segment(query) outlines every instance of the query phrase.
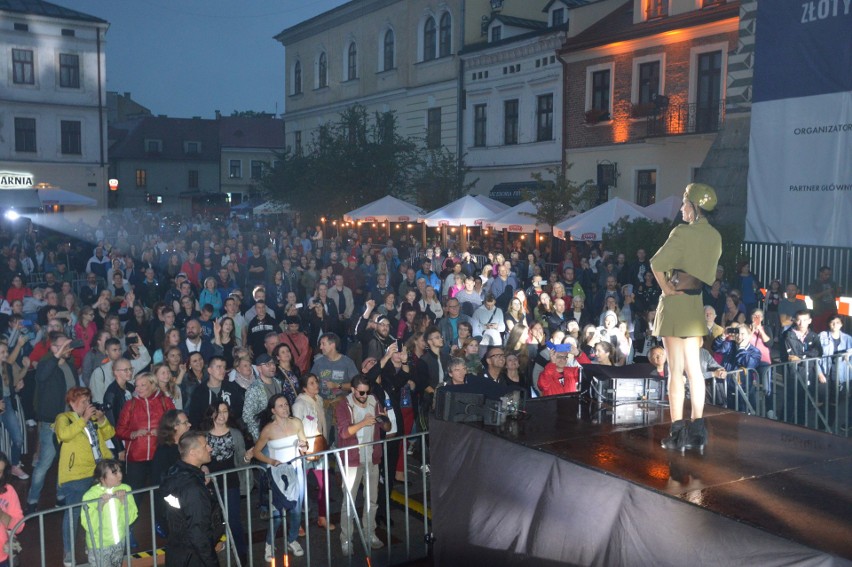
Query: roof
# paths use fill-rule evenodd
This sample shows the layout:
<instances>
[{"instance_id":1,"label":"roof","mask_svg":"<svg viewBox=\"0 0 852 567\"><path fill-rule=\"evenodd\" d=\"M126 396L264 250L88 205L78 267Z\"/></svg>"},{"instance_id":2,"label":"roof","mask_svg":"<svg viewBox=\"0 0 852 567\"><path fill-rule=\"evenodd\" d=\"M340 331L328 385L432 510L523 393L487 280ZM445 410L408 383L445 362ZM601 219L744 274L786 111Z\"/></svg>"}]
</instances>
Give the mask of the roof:
<instances>
[{"instance_id":1,"label":"roof","mask_svg":"<svg viewBox=\"0 0 852 567\"><path fill-rule=\"evenodd\" d=\"M107 24L107 21L78 11L40 0L0 0L0 11L24 14L38 15L42 16L96 23Z\"/></svg>"},{"instance_id":2,"label":"roof","mask_svg":"<svg viewBox=\"0 0 852 567\"><path fill-rule=\"evenodd\" d=\"M499 14L493 16L492 21L496 20L508 26L517 27L535 30L542 30L548 28L548 23L545 21L541 21Z\"/></svg>"},{"instance_id":3,"label":"roof","mask_svg":"<svg viewBox=\"0 0 852 567\"><path fill-rule=\"evenodd\" d=\"M566 41L559 53L566 53L595 47L612 43L645 37L673 30L700 25L739 16L740 0L731 0L722 4L717 4L698 10L693 10L685 13L633 24L633 0L628 0L624 4L577 36Z\"/></svg>"},{"instance_id":4,"label":"roof","mask_svg":"<svg viewBox=\"0 0 852 567\"><path fill-rule=\"evenodd\" d=\"M222 147L237 148L262 148L285 149L285 137L284 120L268 117L223 117L218 120L219 124L219 141Z\"/></svg>"},{"instance_id":5,"label":"roof","mask_svg":"<svg viewBox=\"0 0 852 567\"><path fill-rule=\"evenodd\" d=\"M542 11L544 12L548 12L554 3L558 2L564 5L569 9L584 6L600 0L550 0L545 6Z\"/></svg>"},{"instance_id":6,"label":"roof","mask_svg":"<svg viewBox=\"0 0 852 567\"><path fill-rule=\"evenodd\" d=\"M192 119L151 116L142 118L132 123L125 137L115 143L114 147L110 149L110 158L129 159L186 160L191 157L199 161L218 161L220 152L219 145L219 125L217 120L192 118ZM154 155L145 151L145 140L162 140L162 151ZM201 142L200 154L188 157L184 149L184 142Z\"/></svg>"}]
</instances>

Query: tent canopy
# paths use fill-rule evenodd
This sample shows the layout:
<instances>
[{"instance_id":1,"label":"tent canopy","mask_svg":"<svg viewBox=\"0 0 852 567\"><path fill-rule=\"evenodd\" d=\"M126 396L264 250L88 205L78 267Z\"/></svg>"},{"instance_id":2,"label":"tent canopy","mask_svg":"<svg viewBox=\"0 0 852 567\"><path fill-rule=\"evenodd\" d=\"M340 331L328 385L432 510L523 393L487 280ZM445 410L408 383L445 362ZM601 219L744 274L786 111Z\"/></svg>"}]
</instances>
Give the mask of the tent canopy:
<instances>
[{"instance_id":1,"label":"tent canopy","mask_svg":"<svg viewBox=\"0 0 852 567\"><path fill-rule=\"evenodd\" d=\"M347 213L343 216L344 221L349 222L355 222L359 221L368 222L413 222L423 215L423 211L417 207L407 202L392 196L388 195L373 202L353 210Z\"/></svg>"},{"instance_id":2,"label":"tent canopy","mask_svg":"<svg viewBox=\"0 0 852 567\"><path fill-rule=\"evenodd\" d=\"M647 216L653 220L657 221L670 220L674 220L678 218L680 209L682 205L682 197L673 195L660 201L645 207L644 211Z\"/></svg>"},{"instance_id":3,"label":"tent canopy","mask_svg":"<svg viewBox=\"0 0 852 567\"><path fill-rule=\"evenodd\" d=\"M536 209L533 203L529 201L524 201L489 219L485 224L491 227L495 230L506 230L513 233L531 233L537 230L543 232L547 232L551 230L551 226L544 223L540 223L531 215L536 213Z\"/></svg>"},{"instance_id":4,"label":"tent canopy","mask_svg":"<svg viewBox=\"0 0 852 567\"><path fill-rule=\"evenodd\" d=\"M643 208L631 202L618 198L614 198L585 212L557 223L553 229L553 235L564 240L566 233L570 233L573 240L601 241L604 229L624 216L630 219L640 218L649 219Z\"/></svg>"},{"instance_id":5,"label":"tent canopy","mask_svg":"<svg viewBox=\"0 0 852 567\"><path fill-rule=\"evenodd\" d=\"M279 202L267 201L256 206L252 210L253 214L257 215L272 214L277 214L284 213L289 211L289 206L286 205Z\"/></svg>"},{"instance_id":6,"label":"tent canopy","mask_svg":"<svg viewBox=\"0 0 852 567\"><path fill-rule=\"evenodd\" d=\"M427 214L419 219L429 227L452 226L482 226L497 213L503 212L510 207L487 197L467 195Z\"/></svg>"}]
</instances>

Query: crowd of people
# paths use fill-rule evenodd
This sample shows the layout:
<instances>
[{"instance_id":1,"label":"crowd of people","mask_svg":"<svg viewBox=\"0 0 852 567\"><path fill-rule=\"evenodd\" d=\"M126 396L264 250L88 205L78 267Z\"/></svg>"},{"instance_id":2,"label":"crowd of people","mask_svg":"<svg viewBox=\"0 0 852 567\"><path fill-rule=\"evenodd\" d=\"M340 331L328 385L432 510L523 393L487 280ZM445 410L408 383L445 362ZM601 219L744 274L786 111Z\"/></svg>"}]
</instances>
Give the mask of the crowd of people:
<instances>
[{"instance_id":1,"label":"crowd of people","mask_svg":"<svg viewBox=\"0 0 852 567\"><path fill-rule=\"evenodd\" d=\"M38 450L26 499L27 512L37 510L48 470L59 460L58 500L68 505L99 498L97 509L84 508L83 526L93 516L137 514L129 490L161 485L157 516L162 532L182 543L172 552L207 566L213 551L215 527L201 537L186 532L187 521L176 514L206 514L218 507L203 483L204 472L224 472L254 460L270 467L267 483L280 498L271 514L276 520L288 513L288 551L301 556L301 495L276 489L294 458L331 444L344 448L425 429L437 388L471 383L540 397L577 391L582 364L621 365L646 360L662 369L665 360L653 324L661 291L650 268L648 251L639 247L633 258L603 250L597 243L571 243L561 262L549 263L519 240L504 251L493 242L473 244L474 253L362 235L354 228L327 240L321 227L298 226L289 219L265 226L228 219L185 217L165 223L158 216L116 215L103 217L97 227L70 224L66 233L30 230L6 231L0 251L0 370L5 408L0 417L12 440L9 459L0 458L0 489L9 475L28 480L21 458L22 432L16 411L38 430ZM826 266L809 290L820 335L814 335L796 283L772 282L764 294L746 262L728 279L720 266L714 282L702 291L708 332L704 347L726 368L767 366L777 355L786 361L850 351L852 343L834 309L837 289ZM377 444L372 450L347 450L341 472L345 491L353 498L362 482L370 485L362 520L368 544L376 550L384 545L376 533L381 492L377 488L383 455ZM119 565L125 530L99 534L115 524L101 519L86 540L87 549L107 564ZM243 477L228 477L229 524L240 556L248 552L238 510ZM323 460L312 460L305 471L317 481L318 526L334 530L325 499ZM405 478L402 453L414 447L388 444L388 486ZM837 363L831 368L819 365L820 379L847 381L848 369ZM341 519L340 548L348 555L353 547L351 522ZM67 521L63 533L66 565L74 564ZM187 499L199 506L171 506L169 498Z\"/></svg>"}]
</instances>

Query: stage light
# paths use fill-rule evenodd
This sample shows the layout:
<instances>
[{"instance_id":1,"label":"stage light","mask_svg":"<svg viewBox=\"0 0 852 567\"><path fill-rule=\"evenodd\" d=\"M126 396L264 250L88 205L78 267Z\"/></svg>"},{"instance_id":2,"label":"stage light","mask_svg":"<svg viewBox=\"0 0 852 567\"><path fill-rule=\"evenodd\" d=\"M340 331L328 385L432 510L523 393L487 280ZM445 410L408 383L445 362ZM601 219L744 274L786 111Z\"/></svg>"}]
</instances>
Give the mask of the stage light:
<instances>
[{"instance_id":1,"label":"stage light","mask_svg":"<svg viewBox=\"0 0 852 567\"><path fill-rule=\"evenodd\" d=\"M8 210L4 215L7 220L11 221L15 221L19 219L21 215L14 210Z\"/></svg>"}]
</instances>

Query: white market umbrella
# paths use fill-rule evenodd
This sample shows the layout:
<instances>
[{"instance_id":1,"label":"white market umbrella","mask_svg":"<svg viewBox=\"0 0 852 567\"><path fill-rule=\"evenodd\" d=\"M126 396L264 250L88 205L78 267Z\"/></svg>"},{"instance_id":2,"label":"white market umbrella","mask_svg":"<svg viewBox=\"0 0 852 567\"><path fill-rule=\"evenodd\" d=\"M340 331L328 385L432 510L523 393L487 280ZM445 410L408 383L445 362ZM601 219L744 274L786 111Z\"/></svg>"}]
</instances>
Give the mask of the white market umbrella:
<instances>
[{"instance_id":1,"label":"white market umbrella","mask_svg":"<svg viewBox=\"0 0 852 567\"><path fill-rule=\"evenodd\" d=\"M679 217L682 204L682 197L673 195L655 203L644 207L644 211L647 216L653 220L658 221L671 220L675 220Z\"/></svg>"},{"instance_id":2,"label":"white market umbrella","mask_svg":"<svg viewBox=\"0 0 852 567\"><path fill-rule=\"evenodd\" d=\"M537 230L541 232L546 232L551 230L551 226L545 223L541 223L533 216L529 216L536 213L536 207L531 201L525 201L496 215L485 223L495 230L506 230L513 233L531 233Z\"/></svg>"},{"instance_id":3,"label":"white market umbrella","mask_svg":"<svg viewBox=\"0 0 852 567\"><path fill-rule=\"evenodd\" d=\"M631 202L618 198L613 198L605 203L571 218L561 221L553 227L553 233L557 238L564 239L566 233L570 233L572 240L600 241L604 230L611 224L622 218L634 219L639 218L650 219L645 213L643 208Z\"/></svg>"},{"instance_id":4,"label":"white market umbrella","mask_svg":"<svg viewBox=\"0 0 852 567\"><path fill-rule=\"evenodd\" d=\"M388 195L373 202L353 210L343 215L343 220L347 222L392 222L396 223L403 222L414 222L425 213L423 210L407 202L392 196Z\"/></svg>"},{"instance_id":5,"label":"white market umbrella","mask_svg":"<svg viewBox=\"0 0 852 567\"><path fill-rule=\"evenodd\" d=\"M418 219L429 227L454 226L481 226L496 213L504 212L509 207L488 197L467 195L427 214Z\"/></svg>"}]
</instances>

